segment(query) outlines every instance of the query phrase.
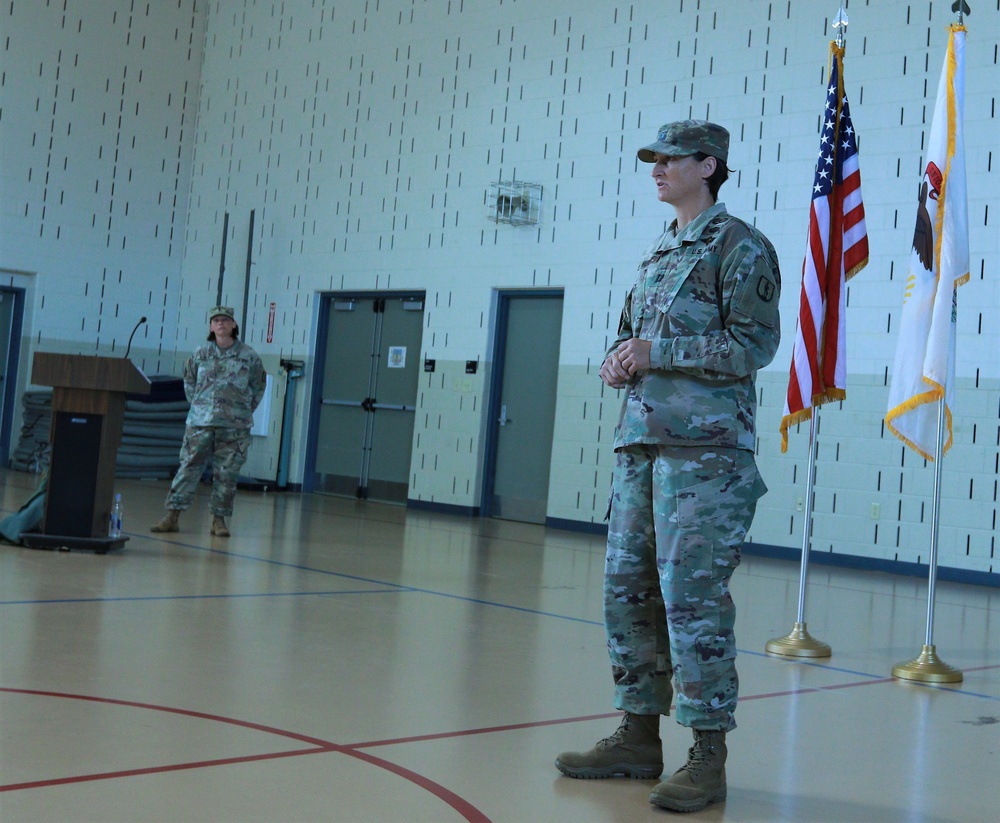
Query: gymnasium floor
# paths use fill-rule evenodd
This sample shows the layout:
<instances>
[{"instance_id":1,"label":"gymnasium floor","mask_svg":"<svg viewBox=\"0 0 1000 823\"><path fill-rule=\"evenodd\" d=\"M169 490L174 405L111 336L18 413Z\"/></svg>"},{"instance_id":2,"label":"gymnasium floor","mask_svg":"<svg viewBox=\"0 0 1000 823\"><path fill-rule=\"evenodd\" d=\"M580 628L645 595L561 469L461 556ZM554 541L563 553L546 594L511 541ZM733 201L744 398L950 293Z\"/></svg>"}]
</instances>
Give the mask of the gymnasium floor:
<instances>
[{"instance_id":1,"label":"gymnasium floor","mask_svg":"<svg viewBox=\"0 0 1000 823\"><path fill-rule=\"evenodd\" d=\"M0 545L0 821L492 821L507 823L678 820L678 816L648 805L649 781L576 781L558 775L552 760L561 749L584 748L616 728L601 622L602 539L500 520L475 520L322 496L239 493L230 540L209 537L205 491L174 534L158 538L146 529L161 513L165 482L121 482L129 543L116 553L52 552ZM938 583L935 638L939 656L966 674L955 687L934 687L892 680L892 665L916 657L925 638L926 580L811 566L806 613L810 633L833 646L833 657L813 664L768 657L763 645L793 628L798 592L798 564L748 557L734 579L742 696L738 730L729 736L728 801L679 819L765 822L1000 821L1000 589ZM35 476L0 471L0 506L9 513L29 496ZM669 719L663 723L668 771L681 765L690 737Z\"/></svg>"}]
</instances>

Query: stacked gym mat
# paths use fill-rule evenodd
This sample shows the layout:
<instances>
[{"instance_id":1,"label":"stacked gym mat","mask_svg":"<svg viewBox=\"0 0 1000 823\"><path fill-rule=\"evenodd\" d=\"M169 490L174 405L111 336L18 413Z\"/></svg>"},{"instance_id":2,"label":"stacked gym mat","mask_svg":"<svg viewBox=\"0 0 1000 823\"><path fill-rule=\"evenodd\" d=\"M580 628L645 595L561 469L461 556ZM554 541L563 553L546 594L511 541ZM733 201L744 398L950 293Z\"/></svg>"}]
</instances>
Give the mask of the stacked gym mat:
<instances>
[{"instance_id":1,"label":"stacked gym mat","mask_svg":"<svg viewBox=\"0 0 1000 823\"><path fill-rule=\"evenodd\" d=\"M39 473L49 466L49 439L51 424L51 389L50 390L26 391L22 397L23 421L18 444L10 459L10 467L18 470Z\"/></svg>"},{"instance_id":2,"label":"stacked gym mat","mask_svg":"<svg viewBox=\"0 0 1000 823\"><path fill-rule=\"evenodd\" d=\"M134 478L170 479L177 468L179 450L183 437L189 404L185 398L182 380L178 377L159 375L150 377L152 391L147 395L127 395L122 443L117 455L116 476ZM19 442L10 459L11 468L26 471L40 471L48 466L51 417L51 391L27 391L23 397L23 423Z\"/></svg>"}]
</instances>

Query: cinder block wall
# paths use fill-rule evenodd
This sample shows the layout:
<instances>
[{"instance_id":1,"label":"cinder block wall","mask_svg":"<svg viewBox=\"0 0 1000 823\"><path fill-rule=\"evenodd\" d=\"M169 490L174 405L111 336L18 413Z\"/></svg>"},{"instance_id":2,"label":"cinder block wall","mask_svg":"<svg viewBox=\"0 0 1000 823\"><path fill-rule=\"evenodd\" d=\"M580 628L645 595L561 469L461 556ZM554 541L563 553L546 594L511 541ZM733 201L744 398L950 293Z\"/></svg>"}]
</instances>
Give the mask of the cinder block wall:
<instances>
[{"instance_id":1,"label":"cinder block wall","mask_svg":"<svg viewBox=\"0 0 1000 823\"><path fill-rule=\"evenodd\" d=\"M4 4L0 18L0 284L29 290L24 339L30 347L112 356L123 354L134 326L143 315L149 320L136 334L130 355L149 375L173 368L175 330L180 322L177 277L183 257L206 16L201 2L182 0L172 3L80 3L16 2Z\"/></svg>"},{"instance_id":2,"label":"cinder block wall","mask_svg":"<svg viewBox=\"0 0 1000 823\"><path fill-rule=\"evenodd\" d=\"M793 432L789 452L781 455L777 430L784 400L835 4L721 0L665 0L652 16L641 4L554 0L217 1L129 12L131 4L108 3L118 13L84 14L82 33L56 8L5 7L1 267L36 273L32 345L115 347L134 321L95 293L125 265L113 262L147 242L150 267L135 273L126 315L163 300L160 324L143 331L143 356L175 368L204 335L204 307L215 301L224 215L231 215L226 254L225 299L247 313L245 335L276 373L279 357L312 361L318 293L341 289L421 289L428 293L422 356L436 358L438 372L423 376L412 463L411 498L464 507L478 504L495 289L561 286L565 291L556 428L548 516L561 521L598 523L604 515L619 397L603 388L595 374L642 251L669 220L633 150L649 140L662 121L707 116L727 125L733 133L730 165L738 171L721 192L727 207L762 228L778 247L784 278L784 342L773 365L760 375L760 463L772 492L762 501L752 534L753 541L797 548L801 541L807 431ZM886 433L882 424L915 216L917 190L947 36L950 2L850 1L845 80L859 134L872 262L849 286L848 400L823 409L820 422L813 544L816 549L883 559L927 561L932 468ZM941 563L968 570L995 571L998 472L1000 473L996 169L999 8L981 2L968 21L966 147L971 215L972 281L960 293L955 448L945 460L941 519ZM80 85L116 93L97 108L127 123L139 111L156 123L127 159L110 164L107 152L122 139L115 119L107 134L76 129L77 116L57 122L50 113L72 64ZM487 218L486 193L492 181L525 180L545 187L540 224L530 227L496 225ZM67 222L83 224L89 266L77 266L76 243L37 234L39 220L52 221L40 180L90 201L67 207ZM102 165L88 174L70 174L43 146L73 123L73 158L78 154ZM277 412L248 469L273 475L279 422ZM302 476L307 395L295 423L293 480ZM120 185L129 170L144 209L118 210ZM157 68L155 86L123 84L148 59ZM148 23L160 33L155 49L136 45ZM242 305L248 246L252 253L250 303ZM270 304L276 304L273 342L264 338ZM471 359L483 365L469 387L463 369ZM155 229L169 220L172 244L164 244Z\"/></svg>"}]
</instances>

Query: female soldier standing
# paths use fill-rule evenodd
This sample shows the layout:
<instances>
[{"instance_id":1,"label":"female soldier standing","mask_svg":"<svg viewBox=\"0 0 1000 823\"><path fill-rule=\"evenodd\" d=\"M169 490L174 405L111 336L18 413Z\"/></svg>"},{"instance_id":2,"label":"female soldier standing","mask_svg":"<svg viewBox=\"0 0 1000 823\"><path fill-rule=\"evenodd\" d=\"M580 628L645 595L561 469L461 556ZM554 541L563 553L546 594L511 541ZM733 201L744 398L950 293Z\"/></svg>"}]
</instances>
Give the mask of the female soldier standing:
<instances>
[{"instance_id":1,"label":"female soldier standing","mask_svg":"<svg viewBox=\"0 0 1000 823\"><path fill-rule=\"evenodd\" d=\"M207 345L201 346L187 362L183 374L185 393L190 405L180 456L180 464L166 499L167 515L150 529L154 532L178 532L179 513L191 505L196 487L203 473L208 457L212 457L214 470L211 508L213 516L211 534L222 538L230 535L224 518L231 515L238 477L248 453L253 412L262 399L266 383L266 375L260 358L252 348L238 339L239 330L232 307L217 306L210 309L210 330Z\"/></svg>"}]
</instances>

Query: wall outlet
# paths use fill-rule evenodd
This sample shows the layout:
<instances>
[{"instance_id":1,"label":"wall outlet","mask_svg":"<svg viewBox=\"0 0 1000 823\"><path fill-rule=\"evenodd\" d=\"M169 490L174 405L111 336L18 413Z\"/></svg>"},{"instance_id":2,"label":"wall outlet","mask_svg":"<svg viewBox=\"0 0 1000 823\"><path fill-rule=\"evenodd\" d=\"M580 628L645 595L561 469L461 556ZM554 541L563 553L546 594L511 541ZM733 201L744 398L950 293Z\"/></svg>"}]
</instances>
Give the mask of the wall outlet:
<instances>
[{"instance_id":1,"label":"wall outlet","mask_svg":"<svg viewBox=\"0 0 1000 823\"><path fill-rule=\"evenodd\" d=\"M880 516L880 504L872 502L871 506L870 515L871 519L875 521L879 520Z\"/></svg>"}]
</instances>

